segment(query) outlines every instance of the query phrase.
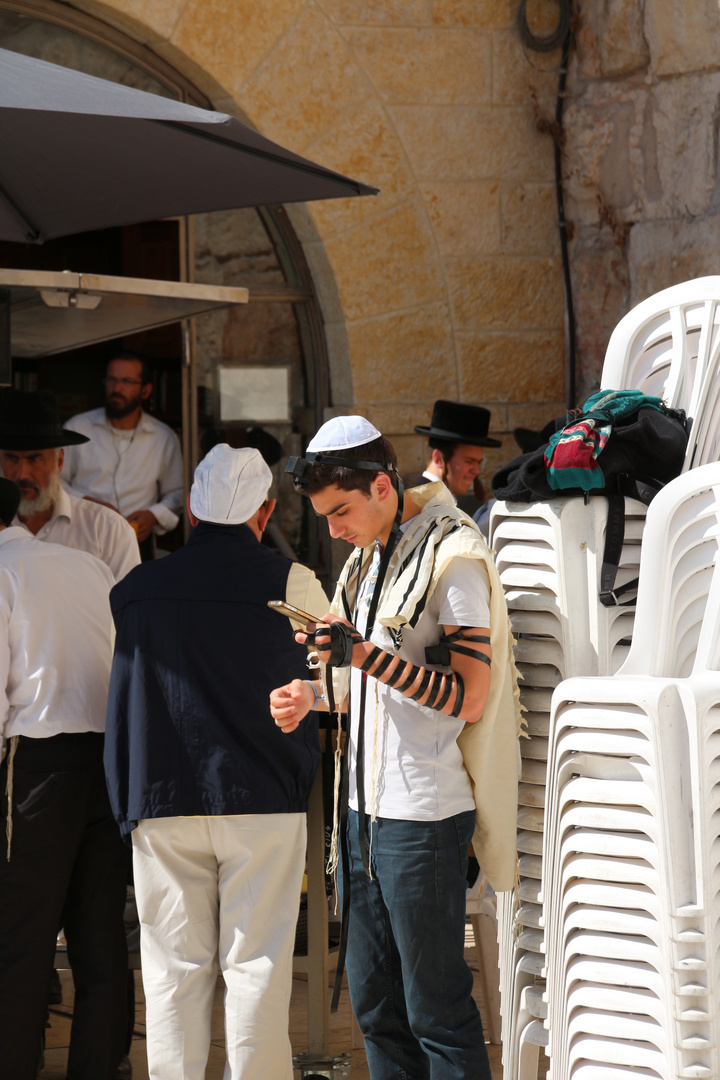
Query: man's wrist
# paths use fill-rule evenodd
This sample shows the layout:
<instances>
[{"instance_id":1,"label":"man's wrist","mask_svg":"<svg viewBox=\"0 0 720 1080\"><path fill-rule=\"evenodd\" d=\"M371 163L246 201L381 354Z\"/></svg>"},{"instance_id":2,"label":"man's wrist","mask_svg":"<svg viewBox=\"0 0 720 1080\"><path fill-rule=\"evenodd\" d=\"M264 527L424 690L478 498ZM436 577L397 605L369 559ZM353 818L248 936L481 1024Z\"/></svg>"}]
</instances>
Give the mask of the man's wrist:
<instances>
[{"instance_id":1,"label":"man's wrist","mask_svg":"<svg viewBox=\"0 0 720 1080\"><path fill-rule=\"evenodd\" d=\"M312 710L316 709L319 700L324 702L325 700L322 684L317 680L303 680L305 684L309 687L313 694L313 703L308 707Z\"/></svg>"},{"instance_id":2,"label":"man's wrist","mask_svg":"<svg viewBox=\"0 0 720 1080\"><path fill-rule=\"evenodd\" d=\"M377 647L371 642L364 639L353 646L351 666L358 669L362 669L363 665L371 655L375 652Z\"/></svg>"}]
</instances>

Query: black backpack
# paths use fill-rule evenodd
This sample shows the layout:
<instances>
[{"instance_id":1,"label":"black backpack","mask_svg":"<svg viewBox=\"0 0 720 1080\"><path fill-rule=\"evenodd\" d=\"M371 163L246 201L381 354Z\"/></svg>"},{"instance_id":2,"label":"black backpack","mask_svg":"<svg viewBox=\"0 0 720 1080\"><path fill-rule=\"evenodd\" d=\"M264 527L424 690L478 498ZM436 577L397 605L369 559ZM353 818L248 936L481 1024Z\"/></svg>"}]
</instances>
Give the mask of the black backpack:
<instances>
[{"instance_id":1,"label":"black backpack","mask_svg":"<svg viewBox=\"0 0 720 1080\"><path fill-rule=\"evenodd\" d=\"M658 490L682 471L688 439L689 423L683 411L662 407L642 403L642 395L638 395L638 409L615 422L601 456L604 486L588 491L582 487L558 490L549 485L545 457L548 443L509 462L494 474L491 484L492 493L497 499L509 502L532 502L581 495L588 499L602 495L608 499L608 514L599 599L606 607L619 604L619 596L637 587L637 579L614 591L614 586L624 538L624 498L629 497L648 505ZM555 425L556 432L580 422L586 414L583 407L557 419Z\"/></svg>"}]
</instances>

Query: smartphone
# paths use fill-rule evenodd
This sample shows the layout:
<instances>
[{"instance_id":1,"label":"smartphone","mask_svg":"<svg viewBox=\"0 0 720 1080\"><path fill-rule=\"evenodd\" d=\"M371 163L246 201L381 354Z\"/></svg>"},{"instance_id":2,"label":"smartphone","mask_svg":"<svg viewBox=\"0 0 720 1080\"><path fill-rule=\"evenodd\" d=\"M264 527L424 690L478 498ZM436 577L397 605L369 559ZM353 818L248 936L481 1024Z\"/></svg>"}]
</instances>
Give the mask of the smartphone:
<instances>
[{"instance_id":1,"label":"smartphone","mask_svg":"<svg viewBox=\"0 0 720 1080\"><path fill-rule=\"evenodd\" d=\"M272 609L280 613L285 615L293 621L302 625L306 626L311 623L319 623L321 619L283 601L269 601L268 606Z\"/></svg>"}]
</instances>

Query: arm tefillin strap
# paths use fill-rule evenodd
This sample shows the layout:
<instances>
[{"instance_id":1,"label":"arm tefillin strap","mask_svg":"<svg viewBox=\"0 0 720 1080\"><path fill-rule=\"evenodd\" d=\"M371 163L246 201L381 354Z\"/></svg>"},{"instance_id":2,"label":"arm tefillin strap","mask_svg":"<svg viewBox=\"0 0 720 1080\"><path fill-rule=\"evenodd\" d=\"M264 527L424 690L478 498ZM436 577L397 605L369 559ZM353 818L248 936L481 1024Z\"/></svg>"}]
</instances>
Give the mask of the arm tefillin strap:
<instances>
[{"instance_id":1,"label":"arm tefillin strap","mask_svg":"<svg viewBox=\"0 0 720 1080\"><path fill-rule=\"evenodd\" d=\"M420 684L412 694L408 695L411 700L423 703L423 707L427 707L441 710L447 705L454 686L456 690L456 696L451 715L457 717L461 711L464 697L464 684L461 676L455 673L445 673L415 665L375 646L361 667L362 671L379 679L396 659L398 663L383 683L403 694L420 678Z\"/></svg>"},{"instance_id":2,"label":"arm tefillin strap","mask_svg":"<svg viewBox=\"0 0 720 1080\"><path fill-rule=\"evenodd\" d=\"M364 640L355 628L341 623L332 623L328 627L322 626L312 634L307 636L308 643L312 640L315 646L324 650L329 648L330 654L327 664L337 667L347 667L351 665L353 646Z\"/></svg>"},{"instance_id":3,"label":"arm tefillin strap","mask_svg":"<svg viewBox=\"0 0 720 1080\"><path fill-rule=\"evenodd\" d=\"M426 647L425 652L426 662L431 664L450 665L450 652L456 652L484 662L491 666L491 659L485 653L458 643L460 641L490 644L490 637L485 635L471 634L467 632L470 628L462 627L450 635L443 634L436 645Z\"/></svg>"}]
</instances>

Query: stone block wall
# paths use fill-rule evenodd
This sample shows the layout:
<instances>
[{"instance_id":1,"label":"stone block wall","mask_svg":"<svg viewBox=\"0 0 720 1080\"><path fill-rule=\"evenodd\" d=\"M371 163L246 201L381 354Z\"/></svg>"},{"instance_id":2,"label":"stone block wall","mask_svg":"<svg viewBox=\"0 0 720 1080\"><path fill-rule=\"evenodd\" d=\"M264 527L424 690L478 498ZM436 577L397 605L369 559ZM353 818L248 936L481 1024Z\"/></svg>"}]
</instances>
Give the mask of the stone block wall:
<instances>
[{"instance_id":1,"label":"stone block wall","mask_svg":"<svg viewBox=\"0 0 720 1080\"><path fill-rule=\"evenodd\" d=\"M716 2L687 3L682 0L578 0L576 44L566 110L564 161L569 216L574 226L571 260L577 314L580 392L584 396L597 386L608 336L625 311L658 290L695 277L719 272L720 202L717 165L720 106L720 11Z\"/></svg>"},{"instance_id":2,"label":"stone block wall","mask_svg":"<svg viewBox=\"0 0 720 1080\"><path fill-rule=\"evenodd\" d=\"M325 165L380 187L378 197L313 204L290 213L310 263L323 305L332 376L332 411L363 411L398 443L404 470L422 463L423 440L411 434L413 424L427 422L434 399L445 396L490 406L494 431L504 437L504 449L488 454L487 473L517 450L509 433L515 425L540 426L564 407L564 307L555 216L551 138L537 129L538 115L555 107L556 58L542 65L523 54L515 22L517 0L94 0L75 0L76 5L125 30L184 73L221 109L246 118L264 134ZM551 15L554 4L537 0Z\"/></svg>"}]
</instances>

